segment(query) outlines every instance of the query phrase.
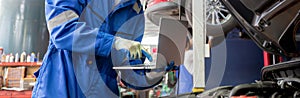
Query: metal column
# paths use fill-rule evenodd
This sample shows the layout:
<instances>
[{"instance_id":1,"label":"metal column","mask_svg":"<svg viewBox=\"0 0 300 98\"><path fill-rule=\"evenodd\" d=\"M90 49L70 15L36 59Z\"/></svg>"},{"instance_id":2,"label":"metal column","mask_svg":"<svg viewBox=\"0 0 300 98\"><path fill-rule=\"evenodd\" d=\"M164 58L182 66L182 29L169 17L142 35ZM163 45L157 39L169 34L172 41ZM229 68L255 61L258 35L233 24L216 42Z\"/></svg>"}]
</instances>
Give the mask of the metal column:
<instances>
[{"instance_id":1,"label":"metal column","mask_svg":"<svg viewBox=\"0 0 300 98\"><path fill-rule=\"evenodd\" d=\"M193 45L194 57L193 55L194 63L194 72L193 77L194 81L194 88L204 88L205 86L205 62L204 60L205 56L206 30L206 23L205 19L206 15L206 7L205 0L193 0L193 39Z\"/></svg>"}]
</instances>

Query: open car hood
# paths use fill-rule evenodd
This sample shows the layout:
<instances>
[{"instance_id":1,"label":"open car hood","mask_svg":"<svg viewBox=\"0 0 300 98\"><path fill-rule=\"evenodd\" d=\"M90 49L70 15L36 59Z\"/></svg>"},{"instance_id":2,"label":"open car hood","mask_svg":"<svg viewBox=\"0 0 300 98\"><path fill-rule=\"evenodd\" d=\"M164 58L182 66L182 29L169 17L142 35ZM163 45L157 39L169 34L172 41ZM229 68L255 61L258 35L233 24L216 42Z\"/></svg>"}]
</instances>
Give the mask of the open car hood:
<instances>
[{"instance_id":1,"label":"open car hood","mask_svg":"<svg viewBox=\"0 0 300 98\"><path fill-rule=\"evenodd\" d=\"M274 54L286 56L291 57L300 57L299 52L297 49L297 41L299 41L296 36L299 31L300 23L300 19L299 14L300 10L300 0L221 0L226 7L237 20L242 27L246 30L248 35L254 40L259 47L268 52Z\"/></svg>"}]
</instances>

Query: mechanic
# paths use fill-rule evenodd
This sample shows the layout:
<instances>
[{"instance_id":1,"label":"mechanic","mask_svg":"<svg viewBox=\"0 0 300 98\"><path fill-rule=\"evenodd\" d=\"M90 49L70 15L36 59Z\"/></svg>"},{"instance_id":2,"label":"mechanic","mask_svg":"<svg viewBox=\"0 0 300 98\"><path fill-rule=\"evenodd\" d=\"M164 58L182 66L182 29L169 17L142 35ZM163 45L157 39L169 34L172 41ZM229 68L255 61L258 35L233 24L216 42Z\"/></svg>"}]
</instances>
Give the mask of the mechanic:
<instances>
[{"instance_id":1,"label":"mechanic","mask_svg":"<svg viewBox=\"0 0 300 98\"><path fill-rule=\"evenodd\" d=\"M46 53L41 67L35 74L37 80L32 95L33 98L47 97L56 98L67 98L102 97L119 97L119 93L116 78L118 73L111 68L117 65L138 63L142 63L141 58L146 56L150 61L152 56L148 54L140 44L144 31L144 18L142 6L139 0L46 0L45 5L45 9L47 25L50 36L50 40L47 53ZM156 78L148 74L136 74L136 71L129 71L125 74L134 74L125 76L124 82L130 86L128 87L136 87L142 89L146 89L160 82L161 81L149 82L147 81ZM168 65L166 69L171 70ZM136 59L132 61L128 59Z\"/></svg>"}]
</instances>

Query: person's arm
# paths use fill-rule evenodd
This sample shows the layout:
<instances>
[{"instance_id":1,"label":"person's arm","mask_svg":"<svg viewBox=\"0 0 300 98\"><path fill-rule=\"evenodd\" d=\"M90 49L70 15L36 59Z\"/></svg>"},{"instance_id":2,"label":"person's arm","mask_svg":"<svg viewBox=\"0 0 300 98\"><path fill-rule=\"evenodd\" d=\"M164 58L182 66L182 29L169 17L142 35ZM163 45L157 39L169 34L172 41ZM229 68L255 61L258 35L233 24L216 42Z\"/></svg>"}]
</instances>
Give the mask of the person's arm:
<instances>
[{"instance_id":1,"label":"person's arm","mask_svg":"<svg viewBox=\"0 0 300 98\"><path fill-rule=\"evenodd\" d=\"M98 28L90 27L84 22L78 22L80 18L80 16L84 10L84 6L86 2L80 2L80 0L46 0L45 8L46 10L46 18L47 24L51 39L56 48L70 51L80 53L94 54L100 56L108 56L110 53L111 48L114 41L114 36L110 34L101 32L98 26ZM102 10L110 10L107 8Z\"/></svg>"}]
</instances>

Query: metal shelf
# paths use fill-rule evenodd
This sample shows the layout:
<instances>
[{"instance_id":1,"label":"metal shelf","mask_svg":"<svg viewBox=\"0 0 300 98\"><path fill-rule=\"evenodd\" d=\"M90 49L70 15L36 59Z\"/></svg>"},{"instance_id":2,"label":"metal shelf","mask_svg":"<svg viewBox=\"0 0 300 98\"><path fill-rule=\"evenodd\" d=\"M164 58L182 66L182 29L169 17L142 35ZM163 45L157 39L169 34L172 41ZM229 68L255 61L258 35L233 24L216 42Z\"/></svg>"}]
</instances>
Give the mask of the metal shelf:
<instances>
[{"instance_id":1,"label":"metal shelf","mask_svg":"<svg viewBox=\"0 0 300 98\"><path fill-rule=\"evenodd\" d=\"M0 66L11 66L9 67L16 66L41 66L42 62L11 62L13 63L6 62L2 62L1 64L0 62Z\"/></svg>"}]
</instances>

